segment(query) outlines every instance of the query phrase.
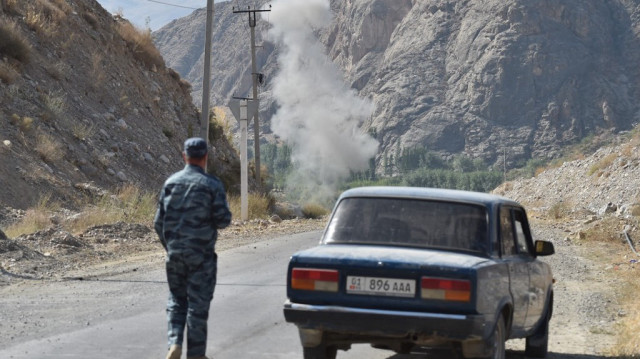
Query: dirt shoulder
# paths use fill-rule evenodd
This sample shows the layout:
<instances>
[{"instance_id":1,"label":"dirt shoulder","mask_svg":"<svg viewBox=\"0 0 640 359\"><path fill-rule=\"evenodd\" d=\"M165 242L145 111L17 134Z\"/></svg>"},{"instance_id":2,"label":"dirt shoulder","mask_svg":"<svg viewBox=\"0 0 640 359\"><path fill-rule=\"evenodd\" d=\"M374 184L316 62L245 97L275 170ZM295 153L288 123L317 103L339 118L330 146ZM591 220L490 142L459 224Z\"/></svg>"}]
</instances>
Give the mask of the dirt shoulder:
<instances>
[{"instance_id":1,"label":"dirt shoulder","mask_svg":"<svg viewBox=\"0 0 640 359\"><path fill-rule=\"evenodd\" d=\"M624 247L591 243L587 244L569 240L568 236L567 223L557 224L547 222L535 221L532 225L535 239L553 241L557 254L541 259L551 265L555 281L554 288L554 311L550 325L549 358L598 358L610 357L611 350L616 345L617 339L616 329L624 314L617 292L624 283L618 276L613 263L617 255L624 251ZM518 351L524 351L525 340L514 340L507 342L507 348Z\"/></svg>"},{"instance_id":2,"label":"dirt shoulder","mask_svg":"<svg viewBox=\"0 0 640 359\"><path fill-rule=\"evenodd\" d=\"M52 281L103 275L128 270L149 264L154 264L164 259L164 251L155 233L150 225L124 223L123 222L92 227L78 235L74 235L55 226L48 229L13 239L0 240L0 288L25 281ZM291 234L323 229L326 219L293 219L279 222L273 222L265 220L255 220L245 223L236 222L220 232L216 246L216 252L271 238L283 234Z\"/></svg>"}]
</instances>

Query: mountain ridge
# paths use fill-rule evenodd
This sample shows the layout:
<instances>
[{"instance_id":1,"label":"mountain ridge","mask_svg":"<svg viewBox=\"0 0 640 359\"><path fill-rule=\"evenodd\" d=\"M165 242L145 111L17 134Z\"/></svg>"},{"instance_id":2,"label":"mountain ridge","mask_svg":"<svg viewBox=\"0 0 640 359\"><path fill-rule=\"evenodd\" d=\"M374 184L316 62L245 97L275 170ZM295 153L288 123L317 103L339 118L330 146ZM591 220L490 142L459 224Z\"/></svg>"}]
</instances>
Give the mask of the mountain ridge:
<instances>
[{"instance_id":1,"label":"mountain ridge","mask_svg":"<svg viewBox=\"0 0 640 359\"><path fill-rule=\"evenodd\" d=\"M522 165L531 158L558 158L563 147L590 135L613 129L619 131L630 129L640 116L637 100L640 78L636 64L640 58L638 1L586 2L575 0L529 2L516 0L452 1L419 2L407 0L358 0L343 2L334 0L329 3L335 18L330 26L317 31L329 58L343 70L346 82L362 96L372 99L376 105L373 115L363 126L363 130L377 132L381 150L376 157L378 172L385 158L397 158L404 149L421 147L448 157L457 154L483 159L489 164L506 164L510 168ZM224 26L214 28L214 46L224 50L232 60L213 64L213 103L225 106L233 93L242 96L250 91L249 46L243 25L244 19L231 13L232 2L216 3L216 17ZM256 28L266 46L259 54L258 67L268 80L278 74L277 46L270 46L268 35L269 22L264 18ZM200 19L204 14L197 11L154 32L154 38L161 52L169 51L169 32L175 26ZM262 133L269 134L268 121L278 107L272 96L268 82L261 92ZM189 40L204 27L194 26L179 36ZM198 72L196 65L184 76L193 82L196 94L199 80L191 71ZM180 57L166 56L169 64L179 61Z\"/></svg>"}]
</instances>

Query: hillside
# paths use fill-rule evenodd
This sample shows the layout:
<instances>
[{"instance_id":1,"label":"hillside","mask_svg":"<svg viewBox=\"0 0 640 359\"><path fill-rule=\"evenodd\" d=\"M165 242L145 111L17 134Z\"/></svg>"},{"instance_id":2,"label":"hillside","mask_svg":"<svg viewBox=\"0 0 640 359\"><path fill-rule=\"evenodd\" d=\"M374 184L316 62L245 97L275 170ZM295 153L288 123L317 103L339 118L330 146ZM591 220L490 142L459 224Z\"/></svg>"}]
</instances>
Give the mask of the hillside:
<instances>
[{"instance_id":1,"label":"hillside","mask_svg":"<svg viewBox=\"0 0 640 359\"><path fill-rule=\"evenodd\" d=\"M602 147L592 155L564 162L558 167L547 168L535 177L510 181L499 186L494 192L516 200L526 205L534 212L547 214L552 212L555 217L571 217L581 219L603 218L607 215L614 215L622 219L632 219L640 215L640 138L637 129L633 133L616 138L616 144ZM622 232L624 226L617 229Z\"/></svg>"},{"instance_id":2,"label":"hillside","mask_svg":"<svg viewBox=\"0 0 640 359\"><path fill-rule=\"evenodd\" d=\"M108 13L94 0L31 0L25 1L3 0L0 4L0 95L3 100L0 106L0 205L25 210L44 198L72 207L84 197L90 198L126 185L155 192L169 174L182 167L181 150L183 140L199 130L199 114L191 99L189 84L168 67L152 43L149 32L133 28L128 21ZM210 168L222 177L233 177L230 168L237 168L237 155L223 136L216 136L214 160Z\"/></svg>"},{"instance_id":3,"label":"hillside","mask_svg":"<svg viewBox=\"0 0 640 359\"><path fill-rule=\"evenodd\" d=\"M384 162L392 162L404 149L423 148L447 156L460 153L495 164L506 162L508 167L515 167L532 158L555 158L561 153L562 148L592 134L607 130L622 131L630 128L639 118L638 96L640 75L637 64L640 59L640 4L637 0L591 1L573 0L551 1L490 0L476 1L457 1L363 0L347 1L331 0L330 7L333 17L331 24L317 31L329 57L341 70L346 83L363 97L373 100L375 109L362 128L375 134L380 146L375 162L380 173ZM246 17L231 13L232 2L216 3L213 70L213 104L225 105L233 95L246 96L250 88L249 38ZM197 10L189 16L176 20L154 33L154 40L170 65L192 82L196 103L200 94L205 10ZM273 81L283 70L277 59L282 48L266 30L271 27L273 18L265 14L257 27L258 43L265 46L258 51L258 67L268 80L261 90L262 132L270 133L269 120L280 106L273 96ZM291 4L281 1L273 3L273 12Z\"/></svg>"}]
</instances>

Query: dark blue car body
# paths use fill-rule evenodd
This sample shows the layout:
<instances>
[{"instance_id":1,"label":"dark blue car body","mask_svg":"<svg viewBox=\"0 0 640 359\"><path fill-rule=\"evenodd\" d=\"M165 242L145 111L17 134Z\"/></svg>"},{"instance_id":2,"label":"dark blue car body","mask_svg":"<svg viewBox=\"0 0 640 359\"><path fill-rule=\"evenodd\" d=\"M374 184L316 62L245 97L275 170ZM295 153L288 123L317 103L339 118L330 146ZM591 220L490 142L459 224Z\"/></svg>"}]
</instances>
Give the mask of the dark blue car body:
<instances>
[{"instance_id":1,"label":"dark blue car body","mask_svg":"<svg viewBox=\"0 0 640 359\"><path fill-rule=\"evenodd\" d=\"M354 343L369 343L376 347L407 353L414 347L454 344L465 357L504 357L504 341L510 338L527 338L527 355L540 357L546 355L548 336L548 324L552 311L552 274L548 265L538 260L536 256L553 254L553 246L550 242L533 241L524 209L517 202L489 194L439 189L388 187L367 187L346 191L338 200L319 246L293 254L289 264L287 283L287 301L283 309L286 320L298 326L305 358L335 358L338 349L346 350Z\"/></svg>"}]
</instances>

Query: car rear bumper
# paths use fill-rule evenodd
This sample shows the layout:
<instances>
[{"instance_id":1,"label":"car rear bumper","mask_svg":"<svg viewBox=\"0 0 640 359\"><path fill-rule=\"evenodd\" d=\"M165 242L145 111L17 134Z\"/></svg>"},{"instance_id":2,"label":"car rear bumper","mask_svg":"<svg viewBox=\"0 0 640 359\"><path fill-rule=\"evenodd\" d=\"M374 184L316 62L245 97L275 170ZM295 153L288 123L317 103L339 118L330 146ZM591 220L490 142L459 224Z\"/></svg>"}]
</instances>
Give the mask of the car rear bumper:
<instances>
[{"instance_id":1,"label":"car rear bumper","mask_svg":"<svg viewBox=\"0 0 640 359\"><path fill-rule=\"evenodd\" d=\"M389 337L412 336L441 338L451 340L486 340L491 334L493 328L485 319L484 315L463 315L385 310L319 305L298 304L287 301L284 306L284 315L287 322L294 323L301 329L317 329L330 332Z\"/></svg>"}]
</instances>

